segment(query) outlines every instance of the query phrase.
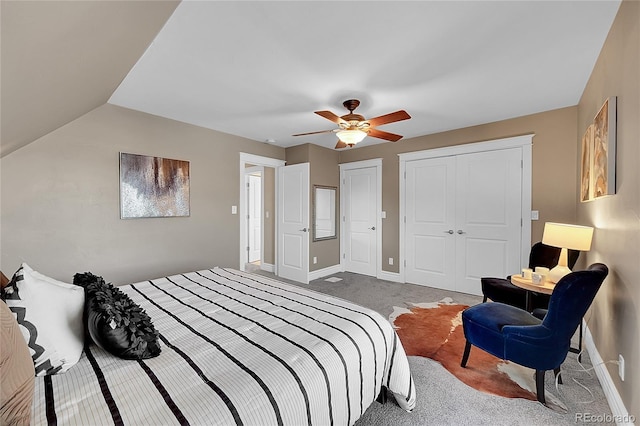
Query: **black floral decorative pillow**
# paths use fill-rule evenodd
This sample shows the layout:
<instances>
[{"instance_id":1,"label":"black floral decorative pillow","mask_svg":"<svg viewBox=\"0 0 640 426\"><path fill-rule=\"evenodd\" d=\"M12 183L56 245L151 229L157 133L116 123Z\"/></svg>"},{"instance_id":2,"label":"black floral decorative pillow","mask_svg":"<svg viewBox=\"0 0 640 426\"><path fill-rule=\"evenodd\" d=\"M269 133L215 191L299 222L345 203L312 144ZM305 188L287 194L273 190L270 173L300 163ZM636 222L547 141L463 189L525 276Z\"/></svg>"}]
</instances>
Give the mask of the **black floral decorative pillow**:
<instances>
[{"instance_id":1,"label":"black floral decorative pillow","mask_svg":"<svg viewBox=\"0 0 640 426\"><path fill-rule=\"evenodd\" d=\"M97 345L114 355L124 359L145 359L154 357L160 354L161 348L158 339L158 333L145 311L124 293L109 283L105 283L104 278L88 273L79 273L74 276L74 284L79 285L85 288L85 322L86 332Z\"/></svg>"}]
</instances>

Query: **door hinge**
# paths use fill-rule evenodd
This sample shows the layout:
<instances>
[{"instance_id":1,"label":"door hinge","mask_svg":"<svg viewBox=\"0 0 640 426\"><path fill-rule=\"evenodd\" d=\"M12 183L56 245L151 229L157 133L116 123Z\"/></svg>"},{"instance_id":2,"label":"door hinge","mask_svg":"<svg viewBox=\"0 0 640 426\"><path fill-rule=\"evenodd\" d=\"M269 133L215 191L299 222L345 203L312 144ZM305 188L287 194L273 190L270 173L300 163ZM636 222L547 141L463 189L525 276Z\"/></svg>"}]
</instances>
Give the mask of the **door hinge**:
<instances>
[{"instance_id":1,"label":"door hinge","mask_svg":"<svg viewBox=\"0 0 640 426\"><path fill-rule=\"evenodd\" d=\"M246 249L248 251L250 251L250 247L248 245Z\"/></svg>"},{"instance_id":2,"label":"door hinge","mask_svg":"<svg viewBox=\"0 0 640 426\"><path fill-rule=\"evenodd\" d=\"M346 255L344 252L342 257L344 258L342 259L346 259Z\"/></svg>"},{"instance_id":3,"label":"door hinge","mask_svg":"<svg viewBox=\"0 0 640 426\"><path fill-rule=\"evenodd\" d=\"M406 216L404 216L403 220L406 225Z\"/></svg>"},{"instance_id":4,"label":"door hinge","mask_svg":"<svg viewBox=\"0 0 640 426\"><path fill-rule=\"evenodd\" d=\"M407 173L405 170L404 172L404 177L405 181L407 177Z\"/></svg>"},{"instance_id":5,"label":"door hinge","mask_svg":"<svg viewBox=\"0 0 640 426\"><path fill-rule=\"evenodd\" d=\"M406 260L404 260L403 264L404 262L404 267L408 266L407 265Z\"/></svg>"}]
</instances>

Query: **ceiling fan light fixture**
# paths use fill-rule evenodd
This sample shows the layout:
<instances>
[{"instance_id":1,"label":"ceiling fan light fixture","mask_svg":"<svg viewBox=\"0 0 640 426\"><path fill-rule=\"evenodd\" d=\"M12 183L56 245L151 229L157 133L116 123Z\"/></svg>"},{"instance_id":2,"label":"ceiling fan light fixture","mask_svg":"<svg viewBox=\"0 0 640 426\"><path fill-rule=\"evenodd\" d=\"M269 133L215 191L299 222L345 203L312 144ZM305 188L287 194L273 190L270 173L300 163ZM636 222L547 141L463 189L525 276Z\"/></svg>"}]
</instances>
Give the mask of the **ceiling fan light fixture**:
<instances>
[{"instance_id":1,"label":"ceiling fan light fixture","mask_svg":"<svg viewBox=\"0 0 640 426\"><path fill-rule=\"evenodd\" d=\"M337 132L337 137L343 142L350 146L352 146L362 141L366 137L367 133L361 130L357 129L349 129L345 130L341 130Z\"/></svg>"}]
</instances>

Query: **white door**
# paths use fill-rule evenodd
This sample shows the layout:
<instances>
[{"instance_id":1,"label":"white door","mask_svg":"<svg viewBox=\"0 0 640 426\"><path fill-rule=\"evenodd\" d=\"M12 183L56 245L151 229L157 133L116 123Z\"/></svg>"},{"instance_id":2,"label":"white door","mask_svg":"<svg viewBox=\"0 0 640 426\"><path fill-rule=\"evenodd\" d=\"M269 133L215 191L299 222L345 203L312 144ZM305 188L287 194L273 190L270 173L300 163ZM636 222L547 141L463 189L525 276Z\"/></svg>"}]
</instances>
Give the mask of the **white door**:
<instances>
[{"instance_id":1,"label":"white door","mask_svg":"<svg viewBox=\"0 0 640 426\"><path fill-rule=\"evenodd\" d=\"M456 291L481 295L480 278L484 276L504 277L520 269L522 182L521 149L507 149L472 154L458 155L456 163L456 280Z\"/></svg>"},{"instance_id":2,"label":"white door","mask_svg":"<svg viewBox=\"0 0 640 426\"><path fill-rule=\"evenodd\" d=\"M248 228L248 261L249 263L261 260L262 226L261 227L262 215L262 180L260 175L252 174L247 176L248 206L247 224Z\"/></svg>"},{"instance_id":3,"label":"white door","mask_svg":"<svg viewBox=\"0 0 640 426\"><path fill-rule=\"evenodd\" d=\"M405 202L406 221L405 232L405 254L406 259L405 280L408 282L473 294L481 294L480 280L481 276L505 276L520 268L522 183L521 152L518 148L410 161L406 163Z\"/></svg>"},{"instance_id":4,"label":"white door","mask_svg":"<svg viewBox=\"0 0 640 426\"><path fill-rule=\"evenodd\" d=\"M406 230L405 247L406 266L405 281L445 289L453 289L455 285L455 190L455 157L441 157L423 160L409 161L406 165L406 208Z\"/></svg>"},{"instance_id":5,"label":"white door","mask_svg":"<svg viewBox=\"0 0 640 426\"><path fill-rule=\"evenodd\" d=\"M376 228L377 220L377 167L368 167L368 168L345 170L344 177L344 224L345 228L344 255L344 266L346 271L372 276L376 276L377 270L377 232Z\"/></svg>"},{"instance_id":6,"label":"white door","mask_svg":"<svg viewBox=\"0 0 640 426\"><path fill-rule=\"evenodd\" d=\"M303 163L279 168L278 197L278 242L277 246L278 258L278 275L284 278L308 284L309 258L309 192L310 173L309 163Z\"/></svg>"}]
</instances>

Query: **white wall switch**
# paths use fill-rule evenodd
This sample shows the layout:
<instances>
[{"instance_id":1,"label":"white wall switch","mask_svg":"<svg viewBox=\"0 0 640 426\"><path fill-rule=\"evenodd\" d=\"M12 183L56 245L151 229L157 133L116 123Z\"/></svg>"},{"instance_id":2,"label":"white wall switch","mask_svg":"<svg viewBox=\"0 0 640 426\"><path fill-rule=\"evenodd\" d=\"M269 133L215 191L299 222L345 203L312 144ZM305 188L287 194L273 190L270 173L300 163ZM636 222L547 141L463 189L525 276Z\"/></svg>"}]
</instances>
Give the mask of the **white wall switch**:
<instances>
[{"instance_id":1,"label":"white wall switch","mask_svg":"<svg viewBox=\"0 0 640 426\"><path fill-rule=\"evenodd\" d=\"M382 211L381 216L382 219L385 219L386 217L386 211Z\"/></svg>"},{"instance_id":2,"label":"white wall switch","mask_svg":"<svg viewBox=\"0 0 640 426\"><path fill-rule=\"evenodd\" d=\"M313 259L313 264L317 264L317 257L314 256Z\"/></svg>"},{"instance_id":3,"label":"white wall switch","mask_svg":"<svg viewBox=\"0 0 640 426\"><path fill-rule=\"evenodd\" d=\"M265 215L268 220L269 217L269 211L265 211Z\"/></svg>"},{"instance_id":4,"label":"white wall switch","mask_svg":"<svg viewBox=\"0 0 640 426\"><path fill-rule=\"evenodd\" d=\"M231 213L233 214L237 214L237 206L233 205L231 208Z\"/></svg>"},{"instance_id":5,"label":"white wall switch","mask_svg":"<svg viewBox=\"0 0 640 426\"><path fill-rule=\"evenodd\" d=\"M539 220L539 211L537 210L532 210L531 213L531 220Z\"/></svg>"},{"instance_id":6,"label":"white wall switch","mask_svg":"<svg viewBox=\"0 0 640 426\"><path fill-rule=\"evenodd\" d=\"M389 265L393 265L394 264L394 260L393 258L389 258L389 262L388 260Z\"/></svg>"}]
</instances>

